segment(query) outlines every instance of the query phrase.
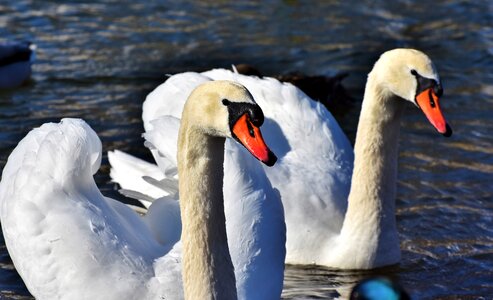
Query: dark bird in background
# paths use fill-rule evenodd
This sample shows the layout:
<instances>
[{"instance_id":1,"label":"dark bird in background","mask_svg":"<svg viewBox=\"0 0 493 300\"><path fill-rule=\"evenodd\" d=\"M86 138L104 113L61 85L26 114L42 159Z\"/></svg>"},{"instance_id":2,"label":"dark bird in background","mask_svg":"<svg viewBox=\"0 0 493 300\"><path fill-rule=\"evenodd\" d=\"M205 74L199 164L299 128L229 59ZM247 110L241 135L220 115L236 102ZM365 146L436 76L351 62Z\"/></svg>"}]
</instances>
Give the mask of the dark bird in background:
<instances>
[{"instance_id":1,"label":"dark bird in background","mask_svg":"<svg viewBox=\"0 0 493 300\"><path fill-rule=\"evenodd\" d=\"M29 42L14 42L6 42L0 43L0 89L6 89L18 87L31 77L31 65L35 58L35 45Z\"/></svg>"},{"instance_id":2,"label":"dark bird in background","mask_svg":"<svg viewBox=\"0 0 493 300\"><path fill-rule=\"evenodd\" d=\"M355 99L349 95L345 88L342 84L342 80L349 75L346 73L340 73L333 76L328 76L318 75L312 76L306 75L300 72L294 72L282 75L277 75L271 76L282 82L288 82L296 86L311 98L322 103L336 118L343 115L351 109L354 105ZM261 72L253 66L246 64L239 64L234 66L239 74L262 77L263 76Z\"/></svg>"}]
</instances>

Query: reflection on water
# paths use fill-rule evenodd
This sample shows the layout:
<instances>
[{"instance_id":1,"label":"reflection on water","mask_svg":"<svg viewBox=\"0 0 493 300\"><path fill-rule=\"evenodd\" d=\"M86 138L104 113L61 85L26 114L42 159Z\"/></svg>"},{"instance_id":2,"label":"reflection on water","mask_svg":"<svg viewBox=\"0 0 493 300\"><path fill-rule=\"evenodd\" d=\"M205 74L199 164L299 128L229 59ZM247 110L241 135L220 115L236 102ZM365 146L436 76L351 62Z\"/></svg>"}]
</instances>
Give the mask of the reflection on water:
<instances>
[{"instance_id":1,"label":"reflection on water","mask_svg":"<svg viewBox=\"0 0 493 300\"><path fill-rule=\"evenodd\" d=\"M493 294L493 187L491 180L493 169L491 112L493 105L493 5L488 2L437 1L430 5L413 1L360 1L357 6L349 1L328 1L317 3L308 1L224 2L171 1L141 4L128 1L108 1L104 3L66 3L21 0L0 4L0 37L8 39L16 38L34 41L38 46L38 59L33 69L33 81L18 89L0 92L0 166L4 165L11 150L28 131L44 122L57 120L63 117L82 117L96 130L102 140L105 151L117 148L145 158L150 156L142 145L141 105L145 95L164 79L167 73L229 66L233 63L249 63L260 68L266 74L283 73L296 70L311 74L333 74L347 71L350 75L344 82L354 96L361 99L366 75L380 53L394 47L416 47L428 53L439 69L445 90L442 105L446 116L454 129L454 136L449 140L437 135L418 110L409 107L402 125L397 206L397 217L403 252L402 262L397 266L369 272L336 270L309 266L287 268L283 298L294 299L344 297L355 282L371 274L384 274L394 277L406 287L414 299L445 298L452 295L472 299ZM13 268L2 240L0 248L0 298L22 298L30 295ZM108 179L108 165L105 155L102 169L96 179L106 195L121 199ZM358 112L356 108L343 118L342 124L350 136L354 135Z\"/></svg>"}]
</instances>

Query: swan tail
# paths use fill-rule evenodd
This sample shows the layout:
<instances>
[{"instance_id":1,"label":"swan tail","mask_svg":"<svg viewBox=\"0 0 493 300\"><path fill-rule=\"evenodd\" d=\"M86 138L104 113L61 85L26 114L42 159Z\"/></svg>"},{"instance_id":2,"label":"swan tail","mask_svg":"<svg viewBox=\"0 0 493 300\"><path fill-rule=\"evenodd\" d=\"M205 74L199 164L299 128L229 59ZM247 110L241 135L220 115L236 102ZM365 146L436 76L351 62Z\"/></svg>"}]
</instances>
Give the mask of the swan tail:
<instances>
[{"instance_id":1,"label":"swan tail","mask_svg":"<svg viewBox=\"0 0 493 300\"><path fill-rule=\"evenodd\" d=\"M153 198L145 194L141 193L137 191L124 189L119 189L118 192L124 196L130 198L137 200L139 200L142 204L146 202L150 203L148 204L150 205L153 201L154 203L155 198ZM128 206L131 207L131 205ZM148 206L149 205L145 206L148 207Z\"/></svg>"},{"instance_id":2,"label":"swan tail","mask_svg":"<svg viewBox=\"0 0 493 300\"><path fill-rule=\"evenodd\" d=\"M149 184L150 178L158 182L164 178L164 176L161 171L156 165L118 150L108 151L108 159L111 166L110 175L112 181L119 184L121 188L119 192L125 196L138 200L146 207L149 207L154 200L168 194L164 190L150 183Z\"/></svg>"},{"instance_id":3,"label":"swan tail","mask_svg":"<svg viewBox=\"0 0 493 300\"><path fill-rule=\"evenodd\" d=\"M149 176L143 176L143 179L150 184L155 186L168 193L168 194L173 196L178 194L178 180L174 178L166 178L159 180Z\"/></svg>"},{"instance_id":4,"label":"swan tail","mask_svg":"<svg viewBox=\"0 0 493 300\"><path fill-rule=\"evenodd\" d=\"M170 116L162 116L151 121L152 129L147 130L143 135L145 139L145 146L149 148L156 162L161 170L167 178L177 175L177 147L178 135L180 124L180 119Z\"/></svg>"}]
</instances>

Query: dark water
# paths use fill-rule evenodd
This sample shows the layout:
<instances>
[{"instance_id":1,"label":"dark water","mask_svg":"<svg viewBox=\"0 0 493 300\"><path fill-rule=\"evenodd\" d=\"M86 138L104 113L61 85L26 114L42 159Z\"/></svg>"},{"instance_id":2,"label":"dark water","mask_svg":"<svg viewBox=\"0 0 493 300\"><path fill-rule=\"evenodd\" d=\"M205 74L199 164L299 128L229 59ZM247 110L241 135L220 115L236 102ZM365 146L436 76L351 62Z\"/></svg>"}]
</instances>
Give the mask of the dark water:
<instances>
[{"instance_id":1,"label":"dark water","mask_svg":"<svg viewBox=\"0 0 493 300\"><path fill-rule=\"evenodd\" d=\"M4 165L9 154L21 138L31 129L47 122L70 116L84 118L100 135L105 151L118 148L141 157L150 157L142 146L141 104L146 94L170 73L229 66L233 63L246 62L257 66L268 75L298 70L311 74L334 74L342 71L351 74L345 83L352 95L361 100L366 74L380 53L393 47L413 47L423 50L433 59L441 75L445 90L442 106L455 131L452 138L446 139L436 134L418 110L408 108L402 128L397 207L397 217L403 255L400 265L369 272L345 271L315 267L287 267L283 297L287 299L329 299L345 293L353 283L368 275L385 273L401 282L415 299L493 299L493 121L493 1L439 1L419 3L415 1L266 1L205 2L163 1L140 4L125 0L100 3L40 1L21 1L0 2L0 38L30 40L38 44L37 61L33 68L33 81L18 89L0 92L0 167ZM14 269L2 240L0 244L0 299L31 297ZM108 164L105 158L97 182L106 195L122 199L108 181ZM343 124L350 134L354 133L358 109L344 117Z\"/></svg>"}]
</instances>

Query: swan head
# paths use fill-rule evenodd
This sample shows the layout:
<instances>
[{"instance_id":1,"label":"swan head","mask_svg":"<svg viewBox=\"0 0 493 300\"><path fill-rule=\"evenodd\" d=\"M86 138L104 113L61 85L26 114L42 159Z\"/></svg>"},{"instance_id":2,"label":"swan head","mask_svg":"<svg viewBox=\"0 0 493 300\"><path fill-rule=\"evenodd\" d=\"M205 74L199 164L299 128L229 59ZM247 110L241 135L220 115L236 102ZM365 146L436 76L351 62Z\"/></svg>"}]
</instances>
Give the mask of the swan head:
<instances>
[{"instance_id":1,"label":"swan head","mask_svg":"<svg viewBox=\"0 0 493 300\"><path fill-rule=\"evenodd\" d=\"M383 86L385 91L413 103L421 109L431 124L435 127L437 131L448 137L452 135L452 130L446 121L440 108L439 100L443 93L443 88L438 74L434 65L428 56L418 50L410 49L394 49L384 53L376 63L370 75L375 76L378 82Z\"/></svg>"},{"instance_id":2,"label":"swan head","mask_svg":"<svg viewBox=\"0 0 493 300\"><path fill-rule=\"evenodd\" d=\"M260 106L256 103L251 94L243 85L231 81L220 80L203 83L192 92L185 105L182 118L182 121L186 119L189 125L210 135L227 138L233 138L242 145L255 157L266 165L271 166L275 164L277 158L273 152L268 148L263 139L260 128L264 121L264 116Z\"/></svg>"}]
</instances>

